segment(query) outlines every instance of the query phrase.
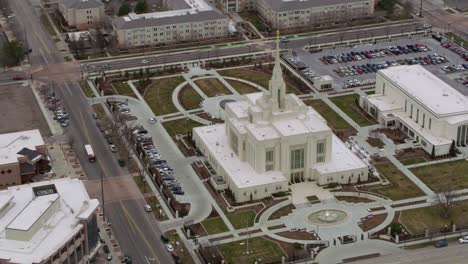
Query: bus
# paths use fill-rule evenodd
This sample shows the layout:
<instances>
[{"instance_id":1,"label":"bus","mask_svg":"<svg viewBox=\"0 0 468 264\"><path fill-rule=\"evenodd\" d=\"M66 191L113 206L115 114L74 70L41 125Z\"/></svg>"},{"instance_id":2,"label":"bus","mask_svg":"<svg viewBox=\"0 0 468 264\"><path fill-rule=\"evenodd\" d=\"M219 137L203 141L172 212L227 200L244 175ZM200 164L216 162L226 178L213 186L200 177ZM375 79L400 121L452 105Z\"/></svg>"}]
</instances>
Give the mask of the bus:
<instances>
[{"instance_id":1,"label":"bus","mask_svg":"<svg viewBox=\"0 0 468 264\"><path fill-rule=\"evenodd\" d=\"M83 147L85 147L85 151L90 162L95 162L96 160L96 158L93 150L90 144L87 144Z\"/></svg>"}]
</instances>

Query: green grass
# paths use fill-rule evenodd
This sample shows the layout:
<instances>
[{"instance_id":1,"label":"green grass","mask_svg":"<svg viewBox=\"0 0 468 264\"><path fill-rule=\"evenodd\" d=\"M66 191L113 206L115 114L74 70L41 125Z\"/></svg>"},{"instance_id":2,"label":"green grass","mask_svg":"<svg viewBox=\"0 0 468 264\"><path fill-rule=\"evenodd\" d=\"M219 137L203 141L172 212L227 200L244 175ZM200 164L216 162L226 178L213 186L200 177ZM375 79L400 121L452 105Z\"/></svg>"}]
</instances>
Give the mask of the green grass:
<instances>
[{"instance_id":1,"label":"green grass","mask_svg":"<svg viewBox=\"0 0 468 264\"><path fill-rule=\"evenodd\" d=\"M195 263L190 253L185 246L183 241L180 238L178 234L175 230L171 230L166 232L168 237L170 241L174 247L174 249L178 256L180 257L181 263L188 264L193 264Z\"/></svg>"},{"instance_id":2,"label":"green grass","mask_svg":"<svg viewBox=\"0 0 468 264\"><path fill-rule=\"evenodd\" d=\"M456 190L461 189L468 188L468 161L464 160L458 160L454 161L412 168L411 171L431 189L434 191L439 192L443 190L445 186L449 185Z\"/></svg>"},{"instance_id":3,"label":"green grass","mask_svg":"<svg viewBox=\"0 0 468 264\"><path fill-rule=\"evenodd\" d=\"M374 165L378 171L385 176L385 177L391 184L391 185L381 188L369 190L371 191L385 196L395 201L398 200L410 198L417 197L424 195L424 193L410 180L394 165L391 163L383 163L379 164Z\"/></svg>"},{"instance_id":4,"label":"green grass","mask_svg":"<svg viewBox=\"0 0 468 264\"><path fill-rule=\"evenodd\" d=\"M172 77L168 78L165 78L154 80L147 89L144 95L145 100L156 115L162 115L177 112L177 109L172 102L172 94L175 88L179 85L184 82L183 77Z\"/></svg>"},{"instance_id":5,"label":"green grass","mask_svg":"<svg viewBox=\"0 0 468 264\"><path fill-rule=\"evenodd\" d=\"M428 161L422 157L414 157L416 158L411 158L400 160L400 162L404 165L410 165L422 163Z\"/></svg>"},{"instance_id":6,"label":"green grass","mask_svg":"<svg viewBox=\"0 0 468 264\"><path fill-rule=\"evenodd\" d=\"M72 61L72 58L69 56L65 56L64 59L66 62Z\"/></svg>"},{"instance_id":7,"label":"green grass","mask_svg":"<svg viewBox=\"0 0 468 264\"><path fill-rule=\"evenodd\" d=\"M188 110L199 108L201 103L203 99L193 87L189 84L186 84L181 90L179 94L179 100L183 107Z\"/></svg>"},{"instance_id":8,"label":"green grass","mask_svg":"<svg viewBox=\"0 0 468 264\"><path fill-rule=\"evenodd\" d=\"M164 211L164 210L161 209L162 214L160 214L160 204L158 200L155 196L148 196L150 197L145 197L145 200L148 205L150 205L153 210L152 211L152 212L157 220L161 221L168 220L168 217ZM133 178L137 178L139 177L135 177Z\"/></svg>"},{"instance_id":9,"label":"green grass","mask_svg":"<svg viewBox=\"0 0 468 264\"><path fill-rule=\"evenodd\" d=\"M49 34L53 36L56 36L56 34L55 30L54 30L52 25L49 20L45 14L41 14L40 18L41 22L44 26Z\"/></svg>"},{"instance_id":10,"label":"green grass","mask_svg":"<svg viewBox=\"0 0 468 264\"><path fill-rule=\"evenodd\" d=\"M371 120L366 117L360 112L356 103L356 99L360 98L358 94L349 94L351 95L347 95L335 97L330 97L329 99L360 126L367 126L375 124L377 124L377 122L373 120Z\"/></svg>"},{"instance_id":11,"label":"green grass","mask_svg":"<svg viewBox=\"0 0 468 264\"><path fill-rule=\"evenodd\" d=\"M228 264L251 264L260 259L261 259L261 263L267 263L275 261L281 261L282 256L286 256L286 255L280 246L276 243L270 240L266 239L262 237L256 237L248 240L249 250L249 254L245 254L247 247L247 243L245 240L228 243L220 245L218 247L220 251L224 256Z\"/></svg>"},{"instance_id":12,"label":"green grass","mask_svg":"<svg viewBox=\"0 0 468 264\"><path fill-rule=\"evenodd\" d=\"M215 218L210 218L203 221L201 223L209 235L210 234L216 234L225 232L229 231L228 227L226 226L221 218L222 217L213 217Z\"/></svg>"},{"instance_id":13,"label":"green grass","mask_svg":"<svg viewBox=\"0 0 468 264\"><path fill-rule=\"evenodd\" d=\"M134 94L132 89L128 83L126 82L115 82L117 83L112 83L112 85L116 91L118 95L129 95L133 96Z\"/></svg>"},{"instance_id":14,"label":"green grass","mask_svg":"<svg viewBox=\"0 0 468 264\"><path fill-rule=\"evenodd\" d=\"M370 95L375 94L375 90L371 90L373 91L366 91L365 94Z\"/></svg>"},{"instance_id":15,"label":"green grass","mask_svg":"<svg viewBox=\"0 0 468 264\"><path fill-rule=\"evenodd\" d=\"M145 179L139 176L134 176L132 177L134 181L140 190L140 191L142 194L151 192L151 190L148 184Z\"/></svg>"},{"instance_id":16,"label":"green grass","mask_svg":"<svg viewBox=\"0 0 468 264\"><path fill-rule=\"evenodd\" d=\"M240 94L246 94L259 92L260 90L252 86L242 82L235 80L225 80Z\"/></svg>"},{"instance_id":17,"label":"green grass","mask_svg":"<svg viewBox=\"0 0 468 264\"><path fill-rule=\"evenodd\" d=\"M95 96L95 95L92 90L90 86L88 85L87 81L83 81L81 84L82 91L83 91L86 97L90 98L94 98Z\"/></svg>"},{"instance_id":18,"label":"green grass","mask_svg":"<svg viewBox=\"0 0 468 264\"><path fill-rule=\"evenodd\" d=\"M235 229L239 229L253 226L255 217L256 215L255 211L252 210L246 211L235 213L226 214L229 220L234 227Z\"/></svg>"},{"instance_id":19,"label":"green grass","mask_svg":"<svg viewBox=\"0 0 468 264\"><path fill-rule=\"evenodd\" d=\"M261 32L267 31L268 29L268 28L261 20L258 15L254 12L250 12L246 11L248 12L243 12L239 13L243 20L248 21L253 25Z\"/></svg>"},{"instance_id":20,"label":"green grass","mask_svg":"<svg viewBox=\"0 0 468 264\"><path fill-rule=\"evenodd\" d=\"M309 100L303 102L314 108L321 116L325 118L328 124L336 130L342 130L353 129L353 127L337 113L331 108L322 100Z\"/></svg>"},{"instance_id":21,"label":"green grass","mask_svg":"<svg viewBox=\"0 0 468 264\"><path fill-rule=\"evenodd\" d=\"M223 83L217 79L213 78L209 78L211 79L206 79L196 80L195 82L198 87L202 90L205 95L209 97L213 97L217 96L224 95L232 94L227 87L225 87Z\"/></svg>"},{"instance_id":22,"label":"green grass","mask_svg":"<svg viewBox=\"0 0 468 264\"><path fill-rule=\"evenodd\" d=\"M450 211L448 218L441 218L441 209L437 206L433 206L401 211L400 221L408 230L414 234L420 234L424 233L426 228L432 232L434 231L438 231L446 225L450 227L452 222L453 223L458 226L468 226L468 219L466 216L468 213L468 201L463 201L454 203Z\"/></svg>"},{"instance_id":23,"label":"green grass","mask_svg":"<svg viewBox=\"0 0 468 264\"><path fill-rule=\"evenodd\" d=\"M107 53L103 52L99 52L101 53L97 53L86 55L90 58L88 59L100 58L107 57Z\"/></svg>"},{"instance_id":24,"label":"green grass","mask_svg":"<svg viewBox=\"0 0 468 264\"><path fill-rule=\"evenodd\" d=\"M467 47L468 45L468 40L466 40L463 38L451 32L447 32L449 33L446 33L447 37L451 39L453 38L454 42L458 44L458 45L462 45L460 44L463 43L463 47Z\"/></svg>"},{"instance_id":25,"label":"green grass","mask_svg":"<svg viewBox=\"0 0 468 264\"><path fill-rule=\"evenodd\" d=\"M193 131L192 130L194 127L203 126L203 124L197 122L190 119L188 119L182 118L184 119L172 120L174 121L163 122L162 124L170 136L173 137L178 134L185 134L189 131Z\"/></svg>"},{"instance_id":26,"label":"green grass","mask_svg":"<svg viewBox=\"0 0 468 264\"><path fill-rule=\"evenodd\" d=\"M218 71L219 75L237 78L246 80L259 85L268 91L269 88L269 82L271 78L271 75L266 73L262 71L252 69L242 68L238 68L234 69L231 69ZM296 89L292 84L286 82L287 93L301 94L301 92Z\"/></svg>"}]
</instances>

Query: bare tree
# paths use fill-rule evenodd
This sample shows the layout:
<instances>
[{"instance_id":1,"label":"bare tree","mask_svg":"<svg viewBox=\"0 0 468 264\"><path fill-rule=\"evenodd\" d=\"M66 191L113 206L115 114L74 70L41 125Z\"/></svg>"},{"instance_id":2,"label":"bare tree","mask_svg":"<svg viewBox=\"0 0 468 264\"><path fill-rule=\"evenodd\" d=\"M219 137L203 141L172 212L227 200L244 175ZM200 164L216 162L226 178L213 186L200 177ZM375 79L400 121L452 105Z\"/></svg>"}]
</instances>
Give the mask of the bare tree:
<instances>
[{"instance_id":1,"label":"bare tree","mask_svg":"<svg viewBox=\"0 0 468 264\"><path fill-rule=\"evenodd\" d=\"M414 10L414 6L413 6L412 2L411 2L408 0L404 3L403 9L404 13L407 16L405 17L410 17Z\"/></svg>"},{"instance_id":2,"label":"bare tree","mask_svg":"<svg viewBox=\"0 0 468 264\"><path fill-rule=\"evenodd\" d=\"M456 196L455 190L454 190L453 186L449 185L450 184L446 184L441 188L441 192L437 194L437 196L435 202L437 206L441 209L441 217L444 218L448 218L450 215L451 209L453 206L453 201Z\"/></svg>"}]
</instances>

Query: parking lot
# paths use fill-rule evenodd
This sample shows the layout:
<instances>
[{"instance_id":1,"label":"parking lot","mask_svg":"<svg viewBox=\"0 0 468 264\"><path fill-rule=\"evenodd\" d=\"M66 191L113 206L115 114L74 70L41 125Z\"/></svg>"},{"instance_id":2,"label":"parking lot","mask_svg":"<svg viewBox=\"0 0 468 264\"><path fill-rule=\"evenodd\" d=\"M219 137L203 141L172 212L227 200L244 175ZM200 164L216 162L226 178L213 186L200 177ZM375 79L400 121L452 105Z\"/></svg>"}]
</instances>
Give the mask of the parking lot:
<instances>
[{"instance_id":1,"label":"parking lot","mask_svg":"<svg viewBox=\"0 0 468 264\"><path fill-rule=\"evenodd\" d=\"M29 86L23 86L19 84L9 84L7 85L2 85L0 89L0 97L5 99L0 106L0 123L2 124L0 127L0 133L5 133L12 132L35 129L39 129L43 137L46 137L51 135L50 131L34 96Z\"/></svg>"},{"instance_id":2,"label":"parking lot","mask_svg":"<svg viewBox=\"0 0 468 264\"><path fill-rule=\"evenodd\" d=\"M461 74L468 72L462 65L468 66L464 59L458 54L442 46L441 43L431 38L416 38L411 39L405 39L374 44L366 44L349 48L340 48L327 50L317 53L310 53L305 50L294 50L296 56L285 58L288 60L294 59L294 64L300 64L302 68L309 68L303 70L303 76L306 77L329 75L334 79L334 86L335 90L349 89L351 87L368 84L375 82L375 72L385 68L400 65L404 65L420 64L437 76L451 85L462 93L468 96L468 87L459 80ZM452 70L446 71L451 68Z\"/></svg>"}]
</instances>

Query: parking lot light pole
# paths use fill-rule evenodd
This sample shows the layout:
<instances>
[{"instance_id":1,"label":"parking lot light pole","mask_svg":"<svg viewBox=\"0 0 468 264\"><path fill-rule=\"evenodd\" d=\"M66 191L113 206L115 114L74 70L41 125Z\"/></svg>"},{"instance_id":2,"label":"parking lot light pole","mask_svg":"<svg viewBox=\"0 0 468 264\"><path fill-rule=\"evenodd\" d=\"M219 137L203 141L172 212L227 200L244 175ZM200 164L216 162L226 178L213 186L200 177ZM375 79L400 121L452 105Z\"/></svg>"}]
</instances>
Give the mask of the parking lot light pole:
<instances>
[{"instance_id":1,"label":"parking lot light pole","mask_svg":"<svg viewBox=\"0 0 468 264\"><path fill-rule=\"evenodd\" d=\"M420 4L419 17L422 17L422 10L423 0L420 0Z\"/></svg>"}]
</instances>

